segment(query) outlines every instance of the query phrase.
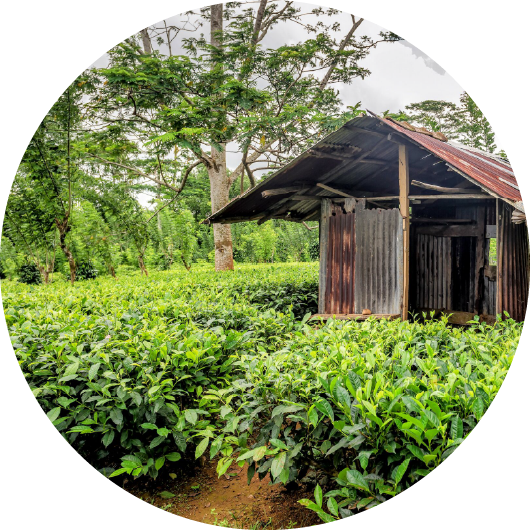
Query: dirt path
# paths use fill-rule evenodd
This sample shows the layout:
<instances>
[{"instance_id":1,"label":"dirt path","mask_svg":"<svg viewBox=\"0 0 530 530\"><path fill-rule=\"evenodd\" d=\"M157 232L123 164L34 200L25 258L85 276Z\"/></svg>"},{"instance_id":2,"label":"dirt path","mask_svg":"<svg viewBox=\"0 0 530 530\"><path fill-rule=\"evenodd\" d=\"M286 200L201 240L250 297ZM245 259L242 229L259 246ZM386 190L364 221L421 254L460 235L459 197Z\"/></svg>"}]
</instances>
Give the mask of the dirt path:
<instances>
[{"instance_id":1,"label":"dirt path","mask_svg":"<svg viewBox=\"0 0 530 530\"><path fill-rule=\"evenodd\" d=\"M299 498L312 498L312 488L302 487L290 492L282 485L271 486L268 476L260 481L256 474L249 485L247 485L247 466L241 468L234 464L222 478L218 479L215 470L217 462L211 462L198 469L192 477L178 478L173 474L161 483L143 484L129 480L124 485L124 489L143 500L172 513L200 522L235 528L267 529L268 530L297 528L311 526L322 522L315 514L298 503Z\"/></svg>"}]
</instances>

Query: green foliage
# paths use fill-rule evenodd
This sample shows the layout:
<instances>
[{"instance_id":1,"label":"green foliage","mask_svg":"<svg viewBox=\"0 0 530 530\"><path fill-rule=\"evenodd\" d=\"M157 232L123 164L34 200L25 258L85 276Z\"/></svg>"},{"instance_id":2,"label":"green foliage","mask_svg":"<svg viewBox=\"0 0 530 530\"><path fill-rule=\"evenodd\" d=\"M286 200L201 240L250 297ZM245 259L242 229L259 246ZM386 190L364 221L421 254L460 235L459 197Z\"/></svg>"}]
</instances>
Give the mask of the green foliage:
<instances>
[{"instance_id":1,"label":"green foliage","mask_svg":"<svg viewBox=\"0 0 530 530\"><path fill-rule=\"evenodd\" d=\"M22 264L18 271L18 276L19 282L24 283L30 285L37 285L42 283L42 278L39 270L35 264L30 262Z\"/></svg>"},{"instance_id":2,"label":"green foliage","mask_svg":"<svg viewBox=\"0 0 530 530\"><path fill-rule=\"evenodd\" d=\"M88 261L77 265L76 276L77 280L88 280L95 279L98 275L98 271L91 262Z\"/></svg>"},{"instance_id":3,"label":"green foliage","mask_svg":"<svg viewBox=\"0 0 530 530\"><path fill-rule=\"evenodd\" d=\"M465 91L460 97L460 104L436 100L427 100L417 103L413 103L405 107L406 113L400 111L398 119L407 120L416 125L422 126L432 131L438 131L443 133L450 139L456 140L465 145L491 153L496 152L495 135L493 129L480 109ZM503 150L496 154L501 158L507 159Z\"/></svg>"},{"instance_id":4,"label":"green foliage","mask_svg":"<svg viewBox=\"0 0 530 530\"><path fill-rule=\"evenodd\" d=\"M282 334L290 332L296 320L289 307L290 300L284 296L286 315L254 305L248 300L251 293L281 283L296 285L302 276L307 276L303 283L309 288L308 274L313 276L312 290L316 290L316 268L312 265L295 271L291 267L259 268L250 266L222 277L211 270L200 270L191 275L186 272L154 274L148 279L136 275L121 279L118 287L111 279L97 279L70 287L67 283L55 283L52 290L46 286L30 288L13 282L3 282L4 309L12 341L22 369L34 395L60 432L90 463L99 468L116 467L115 475L127 472L134 476L147 473L155 478L164 464L186 457L199 456L213 437L217 417L204 408L203 391L226 388L230 383L235 359L242 353L248 354L259 347L266 349L277 347ZM250 292L244 291L243 286L251 286Z\"/></svg>"},{"instance_id":5,"label":"green foliage","mask_svg":"<svg viewBox=\"0 0 530 530\"><path fill-rule=\"evenodd\" d=\"M2 287L6 320L17 357L33 394L63 436L92 464L110 476L122 474L158 476L159 471L177 461L206 456L217 459L217 472L222 475L233 462L249 463L248 478L270 476L274 483L304 480L309 470L330 477L334 488L315 491L315 500L300 501L327 522L379 504L409 487L442 463L462 442L485 413L500 388L517 347L522 325L510 319L498 320L493 327L477 323L465 329L448 326L447 320L419 322L381 321L350 322L330 320L325 324L307 320L316 307L318 267L314 264L237 266L234 272L220 274L203 265L188 271L155 272L148 278L135 273L116 282L105 277L71 286L62 281L50 286L28 286L4 279Z\"/></svg>"},{"instance_id":6,"label":"green foliage","mask_svg":"<svg viewBox=\"0 0 530 530\"><path fill-rule=\"evenodd\" d=\"M454 451L481 418L498 391L509 367L519 340L521 326L512 320L498 321L493 327L478 323L464 330L448 326L446 320L419 323L369 320L363 323L332 321L316 329L301 321L291 339L283 343L281 349L243 355L234 363L244 375L223 396L211 391L206 396L221 404L226 426L237 421L239 436L253 441L249 445L233 444L235 459L248 462L251 470L262 478L270 472L274 482L286 483L302 479L311 468L332 478L337 488L326 493L327 507L322 505L321 493L317 490L314 501L302 501L307 507L316 511L324 521L351 515L353 511L374 506L394 496L429 473Z\"/></svg>"}]
</instances>

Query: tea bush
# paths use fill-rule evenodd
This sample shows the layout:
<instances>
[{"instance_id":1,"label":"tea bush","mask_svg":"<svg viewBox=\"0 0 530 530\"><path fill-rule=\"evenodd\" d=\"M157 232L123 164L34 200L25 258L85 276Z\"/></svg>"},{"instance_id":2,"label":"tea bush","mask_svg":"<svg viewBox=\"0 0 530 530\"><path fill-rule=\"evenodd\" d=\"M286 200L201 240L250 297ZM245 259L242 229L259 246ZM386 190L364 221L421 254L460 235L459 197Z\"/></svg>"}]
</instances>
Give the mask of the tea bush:
<instances>
[{"instance_id":1,"label":"tea bush","mask_svg":"<svg viewBox=\"0 0 530 530\"><path fill-rule=\"evenodd\" d=\"M217 472L222 475L234 461L249 464L249 475L284 483L328 477L324 490L317 486L314 499L300 501L327 522L379 504L420 480L453 452L481 418L501 386L517 346L522 326L508 318L489 326L478 323L466 328L450 327L446 320L418 322L382 321L351 322L331 320L325 323L307 319L316 309L318 264L239 265L234 272L216 273L207 265L191 270L157 272L146 278L134 273L116 280L101 277L71 286L61 278L50 285L26 285L11 281L2 281L5 316L18 360L32 391L54 425L87 460L108 476L123 474L156 476L166 463L206 456L217 459Z\"/></svg>"},{"instance_id":2,"label":"tea bush","mask_svg":"<svg viewBox=\"0 0 530 530\"><path fill-rule=\"evenodd\" d=\"M288 311L288 316L253 305L248 300L253 293L266 291L267 284L274 290L283 281L289 292L295 292L298 283L308 290L317 286L307 278L316 269L308 265L305 269L275 268L276 276L269 276L268 269L248 266L232 273L217 275L211 271L160 273L147 279L137 275L120 279L118 283L108 278L70 285L59 281L50 286L29 287L9 282L2 283L5 314L13 344L21 367L34 394L52 422L86 459L100 469L119 468L134 475L147 474L155 478L166 460L176 461L186 454L193 455L195 441L211 435L215 418L201 406L204 389L223 388L230 385L230 372L236 354L248 353L259 344L265 349L277 347L296 322L286 297L274 304Z\"/></svg>"},{"instance_id":3,"label":"tea bush","mask_svg":"<svg viewBox=\"0 0 530 530\"><path fill-rule=\"evenodd\" d=\"M240 356L235 364L245 376L234 382L231 388L209 392L206 397L214 402L227 427L238 425L239 440L221 433L212 443L212 452L225 451L218 468L220 474L235 460L249 463L249 481L256 472L262 478L269 473L274 481L286 483L302 479L311 468L331 477L336 487L327 492L327 512L323 508L321 488L316 489L314 502L307 499L300 501L318 513L325 522L351 515L354 510L372 507L397 494L429 473L454 451L481 418L499 389L516 350L521 326L510 319L498 321L493 327L477 323L466 329L449 327L446 320L429 321L425 324L369 320L363 323L332 321L316 330L305 324L278 351L267 351L258 345L258 352ZM251 445L241 444L242 438L252 440Z\"/></svg>"}]
</instances>

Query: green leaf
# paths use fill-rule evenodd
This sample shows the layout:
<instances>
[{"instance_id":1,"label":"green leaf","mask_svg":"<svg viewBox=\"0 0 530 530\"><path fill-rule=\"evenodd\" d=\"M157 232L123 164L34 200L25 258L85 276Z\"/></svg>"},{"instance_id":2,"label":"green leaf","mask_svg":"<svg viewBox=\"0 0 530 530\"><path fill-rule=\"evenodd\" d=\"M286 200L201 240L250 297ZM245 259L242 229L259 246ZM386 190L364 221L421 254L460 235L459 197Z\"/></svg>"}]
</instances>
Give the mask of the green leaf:
<instances>
[{"instance_id":1,"label":"green leaf","mask_svg":"<svg viewBox=\"0 0 530 530\"><path fill-rule=\"evenodd\" d=\"M484 411L484 403L483 399L480 396L476 398L475 399L472 406L473 412L475 416L478 421L482 418Z\"/></svg>"},{"instance_id":2,"label":"green leaf","mask_svg":"<svg viewBox=\"0 0 530 530\"><path fill-rule=\"evenodd\" d=\"M315 429L318 423L318 416L317 409L316 411L314 404L309 410L308 415L308 419Z\"/></svg>"},{"instance_id":3,"label":"green leaf","mask_svg":"<svg viewBox=\"0 0 530 530\"><path fill-rule=\"evenodd\" d=\"M337 385L334 390L335 393L338 400L343 406L348 415L350 414L351 400L351 398L349 392L343 387L339 385Z\"/></svg>"},{"instance_id":4,"label":"green leaf","mask_svg":"<svg viewBox=\"0 0 530 530\"><path fill-rule=\"evenodd\" d=\"M115 431L113 430L108 430L104 435L102 439L103 445L106 447L111 444L113 440L115 435Z\"/></svg>"},{"instance_id":5,"label":"green leaf","mask_svg":"<svg viewBox=\"0 0 530 530\"><path fill-rule=\"evenodd\" d=\"M451 423L450 433L451 437L452 440L456 440L463 437L463 423L460 417L458 416L454 416Z\"/></svg>"},{"instance_id":6,"label":"green leaf","mask_svg":"<svg viewBox=\"0 0 530 530\"><path fill-rule=\"evenodd\" d=\"M397 486L405 474L408 468L408 466L410 462L410 458L408 458L400 464L400 465L397 469L397 471L395 477L395 482L396 486Z\"/></svg>"},{"instance_id":7,"label":"green leaf","mask_svg":"<svg viewBox=\"0 0 530 530\"><path fill-rule=\"evenodd\" d=\"M354 469L350 469L352 470L347 470L346 475L346 479L348 483L362 490L369 491L369 486L361 473Z\"/></svg>"},{"instance_id":8,"label":"green leaf","mask_svg":"<svg viewBox=\"0 0 530 530\"><path fill-rule=\"evenodd\" d=\"M208 446L209 441L209 437L205 437L198 445L196 448L195 455L195 459L199 458L205 451Z\"/></svg>"},{"instance_id":9,"label":"green leaf","mask_svg":"<svg viewBox=\"0 0 530 530\"><path fill-rule=\"evenodd\" d=\"M109 475L109 478L114 478L112 477L118 476L128 471L124 468L120 468Z\"/></svg>"},{"instance_id":10,"label":"green leaf","mask_svg":"<svg viewBox=\"0 0 530 530\"><path fill-rule=\"evenodd\" d=\"M334 497L329 497L327 502L327 506L330 513L336 517L338 517L338 504Z\"/></svg>"},{"instance_id":11,"label":"green leaf","mask_svg":"<svg viewBox=\"0 0 530 530\"><path fill-rule=\"evenodd\" d=\"M255 461L259 460L264 456L267 449L267 447L265 446L261 446L246 452L238 457L236 461L240 462L238 461L246 460L252 457Z\"/></svg>"},{"instance_id":12,"label":"green leaf","mask_svg":"<svg viewBox=\"0 0 530 530\"><path fill-rule=\"evenodd\" d=\"M227 471L231 464L232 464L233 460L232 458L221 458L218 463L217 466L217 470L216 470L219 477L223 475Z\"/></svg>"},{"instance_id":13,"label":"green leaf","mask_svg":"<svg viewBox=\"0 0 530 530\"><path fill-rule=\"evenodd\" d=\"M98 371L101 364L102 363L94 363L90 368L88 374L88 378L91 382L93 380L96 375Z\"/></svg>"},{"instance_id":14,"label":"green leaf","mask_svg":"<svg viewBox=\"0 0 530 530\"><path fill-rule=\"evenodd\" d=\"M279 405L274 408L271 417L272 418L279 415L284 414L296 412L305 408L299 405Z\"/></svg>"},{"instance_id":15,"label":"green leaf","mask_svg":"<svg viewBox=\"0 0 530 530\"><path fill-rule=\"evenodd\" d=\"M155 461L155 468L157 471L161 469L163 466L165 462L165 458L166 457L162 456Z\"/></svg>"},{"instance_id":16,"label":"green leaf","mask_svg":"<svg viewBox=\"0 0 530 530\"><path fill-rule=\"evenodd\" d=\"M198 416L196 411L192 409L186 409L184 412L186 421L187 421L193 425L197 423Z\"/></svg>"},{"instance_id":17,"label":"green leaf","mask_svg":"<svg viewBox=\"0 0 530 530\"><path fill-rule=\"evenodd\" d=\"M224 436L222 435L221 435L213 441L210 447L210 459L214 458L221 448L224 440Z\"/></svg>"},{"instance_id":18,"label":"green leaf","mask_svg":"<svg viewBox=\"0 0 530 530\"><path fill-rule=\"evenodd\" d=\"M76 361L76 362L69 364L65 369L63 376L68 376L76 374L79 368L79 362Z\"/></svg>"},{"instance_id":19,"label":"green leaf","mask_svg":"<svg viewBox=\"0 0 530 530\"><path fill-rule=\"evenodd\" d=\"M316 503L320 509L321 507L322 509L323 495L322 490L319 484L318 486L318 483L315 489L314 495Z\"/></svg>"},{"instance_id":20,"label":"green leaf","mask_svg":"<svg viewBox=\"0 0 530 530\"><path fill-rule=\"evenodd\" d=\"M334 414L333 409L329 402L327 400L323 399L316 403L315 402L315 407L326 416L330 418L333 422L334 420Z\"/></svg>"},{"instance_id":21,"label":"green leaf","mask_svg":"<svg viewBox=\"0 0 530 530\"><path fill-rule=\"evenodd\" d=\"M176 452L172 452L165 455L168 460L172 462L176 462L180 460L181 458L181 457L180 453Z\"/></svg>"},{"instance_id":22,"label":"green leaf","mask_svg":"<svg viewBox=\"0 0 530 530\"><path fill-rule=\"evenodd\" d=\"M61 411L61 407L55 407L47 413L47 416L49 420L53 422L54 421L59 417Z\"/></svg>"},{"instance_id":23,"label":"green leaf","mask_svg":"<svg viewBox=\"0 0 530 530\"><path fill-rule=\"evenodd\" d=\"M110 413L110 418L113 420L116 425L121 425L123 422L123 415L121 410L117 408L113 408L111 412Z\"/></svg>"},{"instance_id":24,"label":"green leaf","mask_svg":"<svg viewBox=\"0 0 530 530\"><path fill-rule=\"evenodd\" d=\"M288 453L283 452L279 454L273 459L273 461L271 467L271 474L274 480L275 479L280 475L280 474L284 468L286 462L287 454Z\"/></svg>"},{"instance_id":25,"label":"green leaf","mask_svg":"<svg viewBox=\"0 0 530 530\"><path fill-rule=\"evenodd\" d=\"M167 491L164 491L160 493L159 496L165 499L175 498L175 494L172 493Z\"/></svg>"}]
</instances>

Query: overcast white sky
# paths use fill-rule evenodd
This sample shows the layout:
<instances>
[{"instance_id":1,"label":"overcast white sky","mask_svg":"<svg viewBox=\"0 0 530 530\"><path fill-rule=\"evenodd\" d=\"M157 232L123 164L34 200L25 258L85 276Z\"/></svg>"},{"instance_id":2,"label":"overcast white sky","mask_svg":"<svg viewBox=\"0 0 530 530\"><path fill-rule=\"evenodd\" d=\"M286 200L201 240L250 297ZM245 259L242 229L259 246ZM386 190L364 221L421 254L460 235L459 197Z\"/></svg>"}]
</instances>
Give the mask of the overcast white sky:
<instances>
[{"instance_id":1,"label":"overcast white sky","mask_svg":"<svg viewBox=\"0 0 530 530\"><path fill-rule=\"evenodd\" d=\"M463 90L448 73L443 70L440 66L412 44L406 41L395 43L380 43L360 65L370 70L372 74L363 80L357 79L351 84L335 84L345 106L354 105L360 101L362 107L379 114L387 110L394 112L404 109L405 105L429 99L452 101L457 103ZM292 23L279 23L262 42L262 45L273 48L283 44L291 44L307 39L307 31L302 27ZM325 24L335 19L340 23L341 29L336 35L339 42L351 26L351 16L347 13L341 13L333 17L324 17ZM376 38L380 31L392 30L392 28L383 28L370 21L365 20L356 32L357 35L366 35ZM240 163L240 154L227 152L227 162L229 167L233 169ZM173 53L179 53L179 42L194 33L182 32L173 43ZM182 22L189 17L177 15L165 21L170 25L182 26ZM307 23L315 24L317 17L313 14L304 18ZM305 11L310 11L315 5L296 3ZM94 66L104 66L106 62L105 56L95 61ZM193 34L207 33L209 28L204 26ZM153 25L152 21L146 20L146 26Z\"/></svg>"}]
</instances>

